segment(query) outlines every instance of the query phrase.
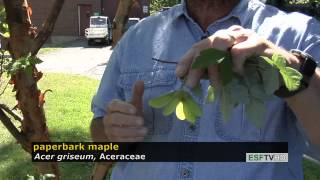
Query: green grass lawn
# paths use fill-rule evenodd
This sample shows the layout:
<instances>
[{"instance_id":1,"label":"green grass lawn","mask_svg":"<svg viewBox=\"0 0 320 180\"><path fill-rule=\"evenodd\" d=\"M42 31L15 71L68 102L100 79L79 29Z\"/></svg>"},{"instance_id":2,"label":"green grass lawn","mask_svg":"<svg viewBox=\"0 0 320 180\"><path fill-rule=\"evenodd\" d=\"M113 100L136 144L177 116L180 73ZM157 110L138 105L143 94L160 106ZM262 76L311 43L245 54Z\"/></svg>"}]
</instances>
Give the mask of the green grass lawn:
<instances>
[{"instance_id":1,"label":"green grass lawn","mask_svg":"<svg viewBox=\"0 0 320 180\"><path fill-rule=\"evenodd\" d=\"M53 74L45 74L39 85L41 90L50 89L54 92L50 93L49 91L46 95L45 111L46 111L47 122L52 140L55 141L90 141L89 127L92 116L90 109L90 103L98 85L99 81L85 77L73 75ZM0 179L3 180L10 179L14 180L19 179L26 179L28 174L34 176L37 174L34 169L31 162L30 155L23 151L13 138L7 131L4 126L0 122ZM90 179L93 166L93 163L60 163L60 168L62 176L62 179L68 179L72 180L77 179ZM5 95L1 96L1 101L8 102L11 106L15 104L14 98L14 94L10 92L12 88L8 88Z\"/></svg>"},{"instance_id":2,"label":"green grass lawn","mask_svg":"<svg viewBox=\"0 0 320 180\"><path fill-rule=\"evenodd\" d=\"M56 43L50 43L44 44L42 48L39 50L38 54L41 55L42 55L54 52L60 50L65 47L66 47L71 43L73 42L71 41L72 42ZM4 52L5 55L9 55L9 52L7 51Z\"/></svg>"},{"instance_id":3,"label":"green grass lawn","mask_svg":"<svg viewBox=\"0 0 320 180\"><path fill-rule=\"evenodd\" d=\"M41 90L52 89L52 93L47 93L45 106L48 128L49 126L50 135L53 141L90 141L89 130L90 121L92 116L90 109L90 103L98 85L99 81L90 78L73 75L55 74L49 73L51 74L45 74L39 85ZM23 151L0 122L0 180L14 180L27 179L27 175L37 176L31 161L30 155ZM93 163L60 163L60 169L63 180L67 180L90 179L93 166ZM305 180L320 180L320 167L309 161L305 160L304 161ZM5 102L12 107L15 105L14 95L11 91L11 87L9 87L4 95L0 96L0 102Z\"/></svg>"},{"instance_id":4,"label":"green grass lawn","mask_svg":"<svg viewBox=\"0 0 320 180\"><path fill-rule=\"evenodd\" d=\"M61 49L62 48L66 47L70 42L65 42L67 43L52 43L46 44L39 50L38 54L42 55L45 54L53 52Z\"/></svg>"}]
</instances>

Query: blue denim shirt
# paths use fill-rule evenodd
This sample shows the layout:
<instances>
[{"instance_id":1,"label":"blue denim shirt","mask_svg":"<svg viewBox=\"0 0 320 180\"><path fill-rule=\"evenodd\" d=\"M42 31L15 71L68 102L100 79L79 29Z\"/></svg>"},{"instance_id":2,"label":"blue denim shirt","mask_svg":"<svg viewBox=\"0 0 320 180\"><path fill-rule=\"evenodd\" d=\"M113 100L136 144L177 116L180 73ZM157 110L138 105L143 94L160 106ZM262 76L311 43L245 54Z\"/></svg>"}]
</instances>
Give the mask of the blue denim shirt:
<instances>
[{"instance_id":1,"label":"blue denim shirt","mask_svg":"<svg viewBox=\"0 0 320 180\"><path fill-rule=\"evenodd\" d=\"M301 162L303 153L306 148L304 139L297 126L298 121L283 100L277 99L266 103L268 111L265 118L266 124L263 128L257 129L247 119L242 105L234 109L231 120L227 124L223 121L218 103L206 104L204 98L194 97L204 110L204 115L196 121L195 127L191 128L188 122L179 120L173 115L166 117L162 115L161 110L150 108L147 103L149 99L180 87L181 83L175 75L175 64L156 61L155 59L177 62L193 44L201 40L201 37L214 34L217 30L224 29L236 24L252 30L286 50L299 49L307 52L320 60L320 25L316 20L298 13L287 14L273 7L265 5L256 0L242 0L232 11L229 15L211 24L205 33L188 15L186 9L185 2L157 15L149 17L143 20L129 30L115 48L107 66L97 93L93 100L92 109L95 117L106 116L105 107L112 99L119 99L129 101L131 97L133 84L138 80L143 80L145 84L144 103L144 111L145 125L150 129L146 141L171 141L175 142L214 141L218 142L241 141L284 141L289 143L289 163L203 163L197 162L191 163L183 162L161 163L163 162L147 163L141 162L117 163L112 174L112 179L117 180L139 179L154 180L174 180L178 179L191 180L206 180L210 179L223 180L235 179L240 180L288 180L303 179L303 175ZM204 94L209 83L208 81L201 81Z\"/></svg>"}]
</instances>

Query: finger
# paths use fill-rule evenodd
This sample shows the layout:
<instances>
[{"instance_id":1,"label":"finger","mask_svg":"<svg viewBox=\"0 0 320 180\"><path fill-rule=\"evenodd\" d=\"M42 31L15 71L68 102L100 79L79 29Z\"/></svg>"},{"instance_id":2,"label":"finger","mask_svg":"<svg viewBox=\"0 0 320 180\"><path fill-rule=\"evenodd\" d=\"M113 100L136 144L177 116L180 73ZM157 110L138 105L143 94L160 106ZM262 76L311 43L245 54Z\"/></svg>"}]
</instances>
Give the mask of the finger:
<instances>
[{"instance_id":1,"label":"finger","mask_svg":"<svg viewBox=\"0 0 320 180\"><path fill-rule=\"evenodd\" d=\"M248 58L255 55L262 54L263 50L264 47L260 43L258 38L256 37L252 37L247 40L243 42L239 43L235 45L231 48L231 52L233 63L233 71L237 73L242 74L243 72L243 66L247 58Z\"/></svg>"},{"instance_id":2,"label":"finger","mask_svg":"<svg viewBox=\"0 0 320 180\"><path fill-rule=\"evenodd\" d=\"M219 77L218 66L216 65L212 65L208 67L208 75L211 82L215 87L219 87L220 86Z\"/></svg>"},{"instance_id":3,"label":"finger","mask_svg":"<svg viewBox=\"0 0 320 180\"><path fill-rule=\"evenodd\" d=\"M144 82L142 81L138 81L136 82L135 83L133 88L132 101L131 99L131 104L136 108L137 112L138 115L142 115L143 113L143 100L144 86Z\"/></svg>"},{"instance_id":4,"label":"finger","mask_svg":"<svg viewBox=\"0 0 320 180\"><path fill-rule=\"evenodd\" d=\"M249 29L242 29L244 28L237 30L231 32L231 35L235 37L236 40L235 40L234 44L237 44L241 42L245 41L250 37L253 35L253 31Z\"/></svg>"},{"instance_id":5,"label":"finger","mask_svg":"<svg viewBox=\"0 0 320 180\"><path fill-rule=\"evenodd\" d=\"M110 128L109 131L110 136L114 138L129 138L144 137L146 136L148 131L147 128L143 127L122 127L114 126Z\"/></svg>"},{"instance_id":6,"label":"finger","mask_svg":"<svg viewBox=\"0 0 320 180\"><path fill-rule=\"evenodd\" d=\"M212 44L211 46L212 48L224 51L226 51L231 48L234 44L236 39L235 35L233 35L231 31L225 30L218 30L212 37L208 37L212 39Z\"/></svg>"},{"instance_id":7,"label":"finger","mask_svg":"<svg viewBox=\"0 0 320 180\"><path fill-rule=\"evenodd\" d=\"M191 88L195 87L195 85L196 87L198 83L199 85L199 82L204 73L204 70L202 69L190 69L187 77L186 85Z\"/></svg>"},{"instance_id":8,"label":"finger","mask_svg":"<svg viewBox=\"0 0 320 180\"><path fill-rule=\"evenodd\" d=\"M143 118L140 116L135 116L119 113L116 112L109 115L110 117L108 124L112 126L121 126L132 127L136 127L143 126Z\"/></svg>"},{"instance_id":9,"label":"finger","mask_svg":"<svg viewBox=\"0 0 320 180\"><path fill-rule=\"evenodd\" d=\"M107 112L109 113L118 112L122 113L131 114L133 115L137 113L137 111L136 107L129 103L119 100L113 100L108 104L107 108Z\"/></svg>"},{"instance_id":10,"label":"finger","mask_svg":"<svg viewBox=\"0 0 320 180\"><path fill-rule=\"evenodd\" d=\"M230 30L231 28L227 30L221 30L216 32L213 39L212 40L212 47L219 50L226 51L230 49L234 45L247 40L248 38L252 33L253 32L247 29L243 29L243 28L239 26L234 26L232 30Z\"/></svg>"},{"instance_id":11,"label":"finger","mask_svg":"<svg viewBox=\"0 0 320 180\"><path fill-rule=\"evenodd\" d=\"M229 27L228 30L231 31L237 31L245 29L241 26L239 25L238 25L233 25Z\"/></svg>"},{"instance_id":12,"label":"finger","mask_svg":"<svg viewBox=\"0 0 320 180\"><path fill-rule=\"evenodd\" d=\"M178 63L176 69L176 75L179 77L184 77L187 73L192 63L194 58L197 54L196 54L194 49L190 49L181 59Z\"/></svg>"}]
</instances>

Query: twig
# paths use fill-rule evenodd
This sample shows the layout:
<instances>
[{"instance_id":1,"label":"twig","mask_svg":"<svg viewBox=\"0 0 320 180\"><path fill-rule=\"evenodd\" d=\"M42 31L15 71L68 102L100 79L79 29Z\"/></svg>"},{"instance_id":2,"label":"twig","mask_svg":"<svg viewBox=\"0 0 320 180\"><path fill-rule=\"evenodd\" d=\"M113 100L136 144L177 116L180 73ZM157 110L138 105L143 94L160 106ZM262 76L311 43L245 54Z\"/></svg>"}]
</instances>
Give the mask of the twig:
<instances>
[{"instance_id":1,"label":"twig","mask_svg":"<svg viewBox=\"0 0 320 180\"><path fill-rule=\"evenodd\" d=\"M8 130L13 137L20 143L25 150L30 151L29 144L25 136L22 135L12 122L10 118L5 114L2 108L0 108L0 120Z\"/></svg>"},{"instance_id":2,"label":"twig","mask_svg":"<svg viewBox=\"0 0 320 180\"><path fill-rule=\"evenodd\" d=\"M0 96L4 94L5 91L9 84L9 81L8 81L5 86L1 93L0 92ZM1 73L0 76L2 75Z\"/></svg>"},{"instance_id":3,"label":"twig","mask_svg":"<svg viewBox=\"0 0 320 180\"><path fill-rule=\"evenodd\" d=\"M16 120L20 122L22 122L22 120L23 118L18 114L13 111L7 106L4 104L0 104L0 108L5 111L5 112L9 114Z\"/></svg>"}]
</instances>

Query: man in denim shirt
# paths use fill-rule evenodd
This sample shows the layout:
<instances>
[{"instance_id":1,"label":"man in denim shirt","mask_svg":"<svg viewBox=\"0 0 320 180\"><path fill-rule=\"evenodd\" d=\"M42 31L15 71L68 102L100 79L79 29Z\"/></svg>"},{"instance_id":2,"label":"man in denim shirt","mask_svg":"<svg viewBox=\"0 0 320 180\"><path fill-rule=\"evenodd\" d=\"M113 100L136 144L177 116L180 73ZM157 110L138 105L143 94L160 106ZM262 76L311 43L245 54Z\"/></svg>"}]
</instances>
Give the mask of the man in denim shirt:
<instances>
[{"instance_id":1,"label":"man in denim shirt","mask_svg":"<svg viewBox=\"0 0 320 180\"><path fill-rule=\"evenodd\" d=\"M270 56L274 53L278 53L284 56L290 66L298 69L303 62L297 57L287 51L294 49L299 49L312 55L316 60L320 60L320 25L315 19L298 13L287 14L275 8L264 4L257 0L185 0L179 5L157 15L146 18L129 30L115 48L109 61L97 93L92 102L92 109L94 116L91 126L93 141L115 141L132 142L143 141L203 142L266 141L284 141L289 143L289 163L201 163L197 162L147 163L117 163L113 170L112 179L117 180L137 179L156 180L192 179L199 180L215 179L220 180L238 179L243 180L255 179L264 180L304 179L301 165L302 155L306 148L304 139L297 127L300 123L312 143L320 145L320 73L318 68L313 76L308 88L289 98L278 98L267 103L267 114L265 118L265 127L258 129L246 120L243 104L234 109L229 122L223 122L218 102L206 104L204 98L194 97L204 111L204 115L196 121L195 126L185 121L179 121L174 115L163 117L161 110L150 108L147 103L149 99L180 87L181 82L177 76L187 76L187 86L192 87L199 83L199 78L203 75L201 71L189 71L189 66L200 51L209 48L216 48L222 50L230 49L233 57L234 72L241 73L245 58L252 55L261 55ZM208 70L211 81L200 80L204 93L210 82L217 85L219 80L216 68L211 66Z\"/></svg>"}]
</instances>

